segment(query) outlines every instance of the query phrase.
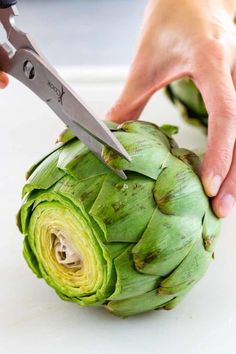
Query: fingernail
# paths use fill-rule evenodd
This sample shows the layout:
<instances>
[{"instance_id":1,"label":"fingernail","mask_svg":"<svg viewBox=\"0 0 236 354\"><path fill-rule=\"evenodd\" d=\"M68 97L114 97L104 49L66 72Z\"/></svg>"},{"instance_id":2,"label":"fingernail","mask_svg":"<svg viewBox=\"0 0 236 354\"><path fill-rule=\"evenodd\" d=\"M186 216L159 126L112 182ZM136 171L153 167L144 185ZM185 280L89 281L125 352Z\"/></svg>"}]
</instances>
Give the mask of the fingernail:
<instances>
[{"instance_id":1,"label":"fingernail","mask_svg":"<svg viewBox=\"0 0 236 354\"><path fill-rule=\"evenodd\" d=\"M209 183L207 185L207 193L211 196L215 196L218 192L222 182L222 180L221 176L217 175L215 176L209 180Z\"/></svg>"},{"instance_id":2,"label":"fingernail","mask_svg":"<svg viewBox=\"0 0 236 354\"><path fill-rule=\"evenodd\" d=\"M222 217L223 217L227 216L230 211L233 207L235 203L235 199L233 195L229 194L225 194L221 199L220 204L220 213Z\"/></svg>"}]
</instances>

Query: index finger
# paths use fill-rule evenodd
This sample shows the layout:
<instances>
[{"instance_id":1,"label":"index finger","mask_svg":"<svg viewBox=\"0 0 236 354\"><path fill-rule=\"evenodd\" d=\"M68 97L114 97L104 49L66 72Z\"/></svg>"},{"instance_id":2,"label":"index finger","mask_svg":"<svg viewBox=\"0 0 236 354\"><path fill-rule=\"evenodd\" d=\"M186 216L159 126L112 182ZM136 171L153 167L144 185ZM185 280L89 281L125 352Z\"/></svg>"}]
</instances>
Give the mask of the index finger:
<instances>
[{"instance_id":1,"label":"index finger","mask_svg":"<svg viewBox=\"0 0 236 354\"><path fill-rule=\"evenodd\" d=\"M208 132L208 148L203 162L202 171L202 179L206 193L210 196L215 196L218 192L220 187L227 175L231 166L236 134L236 96L233 82L230 71L231 70L223 69L208 71L205 76L201 75L198 82L198 86L201 92L209 115Z\"/></svg>"}]
</instances>

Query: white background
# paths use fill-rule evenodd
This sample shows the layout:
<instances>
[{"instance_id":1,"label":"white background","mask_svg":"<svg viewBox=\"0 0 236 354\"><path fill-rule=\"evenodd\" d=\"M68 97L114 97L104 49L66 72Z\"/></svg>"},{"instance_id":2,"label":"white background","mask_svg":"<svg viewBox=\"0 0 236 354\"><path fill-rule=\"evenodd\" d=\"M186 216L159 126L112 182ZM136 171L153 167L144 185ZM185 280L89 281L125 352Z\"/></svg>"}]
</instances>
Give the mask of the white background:
<instances>
[{"instance_id":1,"label":"white background","mask_svg":"<svg viewBox=\"0 0 236 354\"><path fill-rule=\"evenodd\" d=\"M0 350L1 354L76 354L140 353L177 354L234 354L236 350L236 283L235 279L236 259L235 210L224 223L222 233L216 249L216 259L212 264L208 273L177 308L171 311L157 311L123 320L115 317L102 309L90 308L81 308L74 304L64 302L41 280L36 279L27 266L22 255L22 237L15 225L15 215L20 203L20 193L24 180L24 173L28 166L52 145L63 126L51 111L32 94L13 79L8 89L0 93L0 212ZM86 102L102 117L120 92L125 71L117 68L105 69L83 69L75 68L61 71L64 77L69 80ZM200 130L185 126L175 110L161 92L152 99L142 117L160 124L166 122L179 125L181 129L177 139L182 146L195 148L205 143L205 138Z\"/></svg>"}]
</instances>

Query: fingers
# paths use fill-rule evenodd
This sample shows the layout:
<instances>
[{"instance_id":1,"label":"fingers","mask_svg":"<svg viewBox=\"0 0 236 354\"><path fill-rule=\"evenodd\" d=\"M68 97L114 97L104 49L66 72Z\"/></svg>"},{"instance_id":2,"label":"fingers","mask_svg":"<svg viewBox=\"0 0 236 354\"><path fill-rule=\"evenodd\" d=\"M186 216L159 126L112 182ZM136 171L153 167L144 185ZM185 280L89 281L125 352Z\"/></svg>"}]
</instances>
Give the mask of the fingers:
<instances>
[{"instance_id":1,"label":"fingers","mask_svg":"<svg viewBox=\"0 0 236 354\"><path fill-rule=\"evenodd\" d=\"M3 72L0 72L0 89L1 89L5 88L8 84L9 80L7 75Z\"/></svg>"},{"instance_id":2,"label":"fingers","mask_svg":"<svg viewBox=\"0 0 236 354\"><path fill-rule=\"evenodd\" d=\"M215 212L219 217L226 217L234 206L236 198L236 145L234 148L233 158L231 166L228 174L221 187L219 192L215 198L213 200L212 205Z\"/></svg>"},{"instance_id":3,"label":"fingers","mask_svg":"<svg viewBox=\"0 0 236 354\"><path fill-rule=\"evenodd\" d=\"M152 94L152 90L150 88L148 83L147 74L145 68L142 69L140 64L138 68L135 64L131 69L130 74L121 95L115 104L107 114L106 119L111 120L115 122L120 123L127 120L134 120L138 119L138 118Z\"/></svg>"},{"instance_id":4,"label":"fingers","mask_svg":"<svg viewBox=\"0 0 236 354\"><path fill-rule=\"evenodd\" d=\"M214 210L216 214L217 215L222 218L226 217L230 212L234 205L236 200L236 142L235 142L232 160L230 169L216 197L214 199L213 197L212 205ZM236 68L234 68L232 75L234 83L234 87L236 87Z\"/></svg>"},{"instance_id":5,"label":"fingers","mask_svg":"<svg viewBox=\"0 0 236 354\"><path fill-rule=\"evenodd\" d=\"M156 91L165 86L170 82L188 74L186 65L184 65L185 61L177 51L169 50L169 45L163 45L166 41L161 38L156 21L156 16L152 15L153 10L150 2L150 7L148 7L139 38L136 53L131 68L123 90L119 98L113 107L107 114L106 119L120 123L129 120L137 120L147 103L151 97Z\"/></svg>"},{"instance_id":6,"label":"fingers","mask_svg":"<svg viewBox=\"0 0 236 354\"><path fill-rule=\"evenodd\" d=\"M127 120L136 120L139 116L150 98L157 89L159 78L158 80L159 63L154 60L155 59L150 59L152 53L149 54L150 49L146 47L141 46L136 55L133 63L131 66L130 71L123 90L120 97L112 108L107 115L107 119L115 121L120 123Z\"/></svg>"},{"instance_id":7,"label":"fingers","mask_svg":"<svg viewBox=\"0 0 236 354\"><path fill-rule=\"evenodd\" d=\"M119 98L115 104L107 114L106 119L120 123L127 120L135 120L138 118L152 94L153 93L152 84L156 77L155 72L157 69L157 63L155 59L155 51L152 47L152 39L148 36L149 28L148 22L149 12L149 7L147 7L144 18L143 24L139 35L139 39L137 45L136 53L133 60L127 80L126 80L124 88Z\"/></svg>"},{"instance_id":8,"label":"fingers","mask_svg":"<svg viewBox=\"0 0 236 354\"><path fill-rule=\"evenodd\" d=\"M236 95L230 71L228 71L223 68L216 70L214 67L208 70L208 77L201 77L198 82L198 86L202 94L209 114L208 133L208 148L203 162L202 171L202 179L205 190L208 195L212 197L216 196L220 188L227 176L227 180L231 178L233 172L228 175L232 163L236 134ZM216 214L220 213L219 209L218 196L214 204L216 207ZM228 181L226 185L230 185Z\"/></svg>"},{"instance_id":9,"label":"fingers","mask_svg":"<svg viewBox=\"0 0 236 354\"><path fill-rule=\"evenodd\" d=\"M129 75L121 95L115 104L107 114L106 119L119 123L129 120L135 120L139 117L148 101L155 92L169 83L182 77L188 75L188 73L183 71L182 67L176 63L168 66L162 65L159 60L150 59L151 55L148 55L141 51L137 55L135 60L131 67Z\"/></svg>"}]
</instances>

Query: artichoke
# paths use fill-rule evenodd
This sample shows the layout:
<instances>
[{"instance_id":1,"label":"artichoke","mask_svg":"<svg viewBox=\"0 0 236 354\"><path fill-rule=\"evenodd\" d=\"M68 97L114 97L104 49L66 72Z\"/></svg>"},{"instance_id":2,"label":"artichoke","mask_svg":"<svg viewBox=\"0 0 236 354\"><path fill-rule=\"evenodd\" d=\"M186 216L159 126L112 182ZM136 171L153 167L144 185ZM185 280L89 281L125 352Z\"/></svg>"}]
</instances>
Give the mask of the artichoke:
<instances>
[{"instance_id":1,"label":"artichoke","mask_svg":"<svg viewBox=\"0 0 236 354\"><path fill-rule=\"evenodd\" d=\"M169 133L176 130L165 125L162 129L151 123L141 122L126 122L119 126L110 123L110 128L132 157L132 163L128 162L106 147L103 151L103 156L107 164L113 168L124 169L128 178L124 182L99 160L76 138L68 130L60 136L59 141L51 152L32 167L27 176L28 180L23 188L23 201L18 216L18 225L24 236L23 254L29 266L38 278L42 278L52 287L63 300L71 301L83 306L103 306L114 314L123 317L161 308L172 309L205 273L212 259L214 246L220 229L220 222L212 212L209 201L204 192L199 178L200 160L193 152L178 147Z\"/></svg>"},{"instance_id":2,"label":"artichoke","mask_svg":"<svg viewBox=\"0 0 236 354\"><path fill-rule=\"evenodd\" d=\"M208 126L208 114L201 94L191 79L187 78L183 78L185 79L178 80L168 85L165 90L167 95L170 99L177 107L181 113L182 117L188 122L196 126L201 126L206 130Z\"/></svg>"}]
</instances>

